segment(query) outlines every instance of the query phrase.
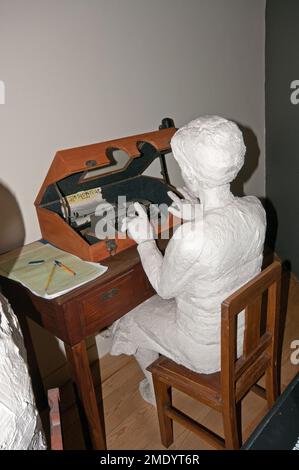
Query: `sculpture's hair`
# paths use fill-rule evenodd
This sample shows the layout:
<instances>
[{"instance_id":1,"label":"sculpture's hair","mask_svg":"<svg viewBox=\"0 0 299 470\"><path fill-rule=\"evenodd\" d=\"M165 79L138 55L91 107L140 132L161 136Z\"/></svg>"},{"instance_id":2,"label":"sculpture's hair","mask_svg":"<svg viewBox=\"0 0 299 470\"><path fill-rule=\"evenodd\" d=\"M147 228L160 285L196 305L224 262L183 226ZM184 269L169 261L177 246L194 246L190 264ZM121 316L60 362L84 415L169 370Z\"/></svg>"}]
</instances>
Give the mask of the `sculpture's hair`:
<instances>
[{"instance_id":1,"label":"sculpture's hair","mask_svg":"<svg viewBox=\"0 0 299 470\"><path fill-rule=\"evenodd\" d=\"M244 157L246 149L241 131L235 123L219 116L203 116L192 121L178 130L174 135L171 141L171 145L174 156L183 171L194 174L197 180L209 186L216 186L228 183L234 179L244 162Z\"/></svg>"}]
</instances>

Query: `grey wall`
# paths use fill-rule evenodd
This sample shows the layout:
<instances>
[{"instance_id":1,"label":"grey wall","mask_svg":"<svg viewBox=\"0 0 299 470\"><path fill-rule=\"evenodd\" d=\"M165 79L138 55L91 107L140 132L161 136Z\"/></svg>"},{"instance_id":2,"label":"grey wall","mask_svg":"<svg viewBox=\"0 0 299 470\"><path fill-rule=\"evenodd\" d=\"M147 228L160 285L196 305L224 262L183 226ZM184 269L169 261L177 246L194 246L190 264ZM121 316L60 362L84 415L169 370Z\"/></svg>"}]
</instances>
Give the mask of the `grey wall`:
<instances>
[{"instance_id":1,"label":"grey wall","mask_svg":"<svg viewBox=\"0 0 299 470\"><path fill-rule=\"evenodd\" d=\"M299 16L299 0L271 0L267 2L266 21L266 159L266 194L273 206L272 215L272 227L274 238L277 227L276 250L283 260L289 260L293 270L299 278L299 104L292 104L290 97L292 92L297 92L290 88L291 81L299 80L299 54L298 50L299 38L298 20Z\"/></svg>"}]
</instances>

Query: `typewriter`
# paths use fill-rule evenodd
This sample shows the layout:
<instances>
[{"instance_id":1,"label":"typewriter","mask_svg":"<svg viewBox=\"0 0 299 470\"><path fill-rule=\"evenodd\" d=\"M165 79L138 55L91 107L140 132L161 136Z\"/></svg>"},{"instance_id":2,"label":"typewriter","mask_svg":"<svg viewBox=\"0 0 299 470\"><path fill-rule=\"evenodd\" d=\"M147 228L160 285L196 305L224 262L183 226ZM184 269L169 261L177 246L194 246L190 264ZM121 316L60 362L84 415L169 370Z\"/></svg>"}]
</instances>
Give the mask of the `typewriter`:
<instances>
[{"instance_id":1,"label":"typewriter","mask_svg":"<svg viewBox=\"0 0 299 470\"><path fill-rule=\"evenodd\" d=\"M167 208L172 202L166 193L170 190L177 191L170 183L167 168L167 161L171 156L170 140L176 130L171 118L163 118L159 130L99 143L58 151L55 156L35 202L39 222L43 238L58 247L88 261L99 261L127 249L136 243L120 230L123 218L134 213L134 204L137 200L142 204L153 222L159 237L181 222L167 212ZM161 178L143 175L145 171L156 158L160 162Z\"/></svg>"}]
</instances>

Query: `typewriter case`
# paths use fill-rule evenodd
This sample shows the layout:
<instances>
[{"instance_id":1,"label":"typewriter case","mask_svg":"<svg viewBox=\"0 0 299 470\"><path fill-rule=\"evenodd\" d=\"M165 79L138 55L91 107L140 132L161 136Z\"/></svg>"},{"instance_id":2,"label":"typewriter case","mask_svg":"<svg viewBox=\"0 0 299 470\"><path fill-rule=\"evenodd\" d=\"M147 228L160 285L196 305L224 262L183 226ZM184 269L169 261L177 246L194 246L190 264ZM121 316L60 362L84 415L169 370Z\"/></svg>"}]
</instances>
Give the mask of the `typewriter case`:
<instances>
[{"instance_id":1,"label":"typewriter case","mask_svg":"<svg viewBox=\"0 0 299 470\"><path fill-rule=\"evenodd\" d=\"M142 201L146 200L153 204L165 204L169 206L172 202L166 192L170 190L176 191L169 183L166 162L166 158L174 158L170 154L170 140L176 130L173 125L165 127L166 118L162 121L161 130L80 147L63 150L57 152L35 202L39 222L43 238L54 245L87 261L100 261L129 248L136 243L127 236L121 235L117 232L114 239L108 238L100 239L90 234L88 229L81 230L74 226L66 216L63 205L67 196L101 187L102 198L113 205L119 196L126 196L127 200ZM155 159L160 159L162 178L147 176L142 174ZM165 230L181 222L170 214L167 214L168 221L159 226L157 231L160 235ZM122 157L122 163L116 160L117 151Z\"/></svg>"}]
</instances>

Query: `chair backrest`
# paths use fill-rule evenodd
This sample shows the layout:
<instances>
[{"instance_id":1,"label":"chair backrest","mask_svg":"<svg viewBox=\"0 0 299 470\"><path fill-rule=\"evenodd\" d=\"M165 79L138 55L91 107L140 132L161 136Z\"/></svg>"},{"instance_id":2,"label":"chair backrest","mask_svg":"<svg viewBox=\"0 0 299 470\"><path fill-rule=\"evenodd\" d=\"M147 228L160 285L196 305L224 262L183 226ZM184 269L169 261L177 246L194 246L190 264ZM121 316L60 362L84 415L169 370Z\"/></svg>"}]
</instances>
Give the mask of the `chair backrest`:
<instances>
[{"instance_id":1,"label":"chair backrest","mask_svg":"<svg viewBox=\"0 0 299 470\"><path fill-rule=\"evenodd\" d=\"M226 395L226 399L239 401L260 378L271 364L277 365L279 314L281 271L281 264L276 260L264 270L222 302L221 309L221 382L222 392ZM245 323L243 347L243 354L237 359L237 315L245 309ZM266 302L266 324L262 333L262 319L261 310L265 300Z\"/></svg>"}]
</instances>

